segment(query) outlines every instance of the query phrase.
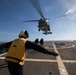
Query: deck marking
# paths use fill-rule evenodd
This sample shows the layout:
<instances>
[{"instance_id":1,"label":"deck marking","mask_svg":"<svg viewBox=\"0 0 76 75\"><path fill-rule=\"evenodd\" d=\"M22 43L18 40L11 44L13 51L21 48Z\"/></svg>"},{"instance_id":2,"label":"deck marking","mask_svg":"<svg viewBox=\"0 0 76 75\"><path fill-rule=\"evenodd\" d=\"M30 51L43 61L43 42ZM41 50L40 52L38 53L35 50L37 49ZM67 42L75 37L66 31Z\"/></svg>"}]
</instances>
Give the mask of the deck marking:
<instances>
[{"instance_id":1,"label":"deck marking","mask_svg":"<svg viewBox=\"0 0 76 75\"><path fill-rule=\"evenodd\" d=\"M72 44L72 46L67 46L69 47L63 46L65 47L58 48L56 49L60 49L71 48L75 47L76 46ZM48 48L50 47L46 46L43 48L50 49L54 49L52 48Z\"/></svg>"},{"instance_id":2,"label":"deck marking","mask_svg":"<svg viewBox=\"0 0 76 75\"><path fill-rule=\"evenodd\" d=\"M39 62L49 62L47 63L52 62L57 62L57 60L44 59L36 59L26 58L25 61L27 61L34 62L32 61ZM62 60L63 62L68 63L76 63L76 60ZM0 57L0 59L5 59L5 57Z\"/></svg>"},{"instance_id":3,"label":"deck marking","mask_svg":"<svg viewBox=\"0 0 76 75\"><path fill-rule=\"evenodd\" d=\"M1 56L6 55L8 53L3 53L1 54L0 55Z\"/></svg>"},{"instance_id":4,"label":"deck marking","mask_svg":"<svg viewBox=\"0 0 76 75\"><path fill-rule=\"evenodd\" d=\"M25 61L30 61L41 62L57 62L57 60L53 60L47 59L25 59Z\"/></svg>"},{"instance_id":5,"label":"deck marking","mask_svg":"<svg viewBox=\"0 0 76 75\"><path fill-rule=\"evenodd\" d=\"M60 75L69 75L64 64L63 63L62 59L61 59L60 55L56 57L59 69L60 73ZM59 53L54 43L53 42L54 50L55 52L59 54Z\"/></svg>"}]
</instances>

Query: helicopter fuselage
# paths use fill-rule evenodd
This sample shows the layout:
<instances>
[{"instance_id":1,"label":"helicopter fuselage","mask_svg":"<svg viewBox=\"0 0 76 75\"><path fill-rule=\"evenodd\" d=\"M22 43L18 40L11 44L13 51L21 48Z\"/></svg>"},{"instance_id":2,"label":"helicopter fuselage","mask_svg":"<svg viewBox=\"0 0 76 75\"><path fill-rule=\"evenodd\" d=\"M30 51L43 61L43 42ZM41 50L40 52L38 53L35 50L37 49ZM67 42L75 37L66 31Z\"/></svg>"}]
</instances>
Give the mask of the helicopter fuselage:
<instances>
[{"instance_id":1,"label":"helicopter fuselage","mask_svg":"<svg viewBox=\"0 0 76 75\"><path fill-rule=\"evenodd\" d=\"M45 20L41 18L38 23L39 25L38 24L39 31L42 30L45 34L49 34L47 33L50 32L50 26L48 20Z\"/></svg>"},{"instance_id":2,"label":"helicopter fuselage","mask_svg":"<svg viewBox=\"0 0 76 75\"><path fill-rule=\"evenodd\" d=\"M50 32L50 26L48 21L49 20L45 18L41 9L40 5L39 0L29 0L30 2L37 11L41 17L39 20L33 20L23 21L26 22L38 22L38 27L39 29L37 30L41 31L39 30L43 31L43 34L52 34L52 32Z\"/></svg>"}]
</instances>

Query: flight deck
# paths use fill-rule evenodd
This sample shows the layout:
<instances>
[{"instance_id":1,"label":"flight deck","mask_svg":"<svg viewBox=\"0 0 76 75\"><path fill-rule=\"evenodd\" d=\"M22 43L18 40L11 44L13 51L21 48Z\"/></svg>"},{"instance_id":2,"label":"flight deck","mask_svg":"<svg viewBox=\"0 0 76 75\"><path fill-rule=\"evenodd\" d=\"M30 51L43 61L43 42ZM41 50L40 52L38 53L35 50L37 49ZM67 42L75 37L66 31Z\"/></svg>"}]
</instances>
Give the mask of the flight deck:
<instances>
[{"instance_id":1,"label":"flight deck","mask_svg":"<svg viewBox=\"0 0 76 75\"><path fill-rule=\"evenodd\" d=\"M32 50L28 50L27 53L27 58L25 59L25 63L23 69L24 67L24 74L22 75L76 75L76 43L74 42L46 42L48 43L44 43L43 47L44 47L50 51L54 51L58 53L60 55L57 57L53 57L55 56L45 54ZM6 53L2 53L1 55L0 53L0 75L10 75L8 70L7 68L7 64L4 60Z\"/></svg>"}]
</instances>

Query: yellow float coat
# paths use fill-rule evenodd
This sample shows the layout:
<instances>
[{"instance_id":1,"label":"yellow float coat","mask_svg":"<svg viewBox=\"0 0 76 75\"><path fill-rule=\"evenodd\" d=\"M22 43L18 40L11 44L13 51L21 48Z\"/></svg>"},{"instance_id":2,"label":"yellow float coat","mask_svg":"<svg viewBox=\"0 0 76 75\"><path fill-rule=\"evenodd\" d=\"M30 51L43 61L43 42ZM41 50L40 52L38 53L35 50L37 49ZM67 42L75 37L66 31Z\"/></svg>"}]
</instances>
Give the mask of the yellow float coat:
<instances>
[{"instance_id":1,"label":"yellow float coat","mask_svg":"<svg viewBox=\"0 0 76 75\"><path fill-rule=\"evenodd\" d=\"M26 51L25 44L27 40L23 38L17 38L19 39L15 39L12 43L10 47L8 52L7 53L5 60L6 61L14 62L15 63L19 63L20 65L24 65L24 63L26 56Z\"/></svg>"}]
</instances>

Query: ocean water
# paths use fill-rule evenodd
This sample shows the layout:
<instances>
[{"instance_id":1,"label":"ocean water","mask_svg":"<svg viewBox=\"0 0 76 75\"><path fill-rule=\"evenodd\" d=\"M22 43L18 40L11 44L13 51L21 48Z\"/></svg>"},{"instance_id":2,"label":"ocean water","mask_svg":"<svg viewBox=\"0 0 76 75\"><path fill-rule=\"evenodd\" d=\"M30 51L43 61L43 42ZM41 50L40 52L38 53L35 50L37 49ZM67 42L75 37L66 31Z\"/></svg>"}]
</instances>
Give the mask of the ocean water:
<instances>
[{"instance_id":1,"label":"ocean water","mask_svg":"<svg viewBox=\"0 0 76 75\"><path fill-rule=\"evenodd\" d=\"M4 43L7 43L5 42L0 42L0 45Z\"/></svg>"},{"instance_id":2,"label":"ocean water","mask_svg":"<svg viewBox=\"0 0 76 75\"><path fill-rule=\"evenodd\" d=\"M7 52L8 50L9 49L5 48L0 50L0 54ZM0 45L4 43L7 43L5 42L0 42Z\"/></svg>"}]
</instances>

